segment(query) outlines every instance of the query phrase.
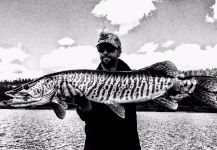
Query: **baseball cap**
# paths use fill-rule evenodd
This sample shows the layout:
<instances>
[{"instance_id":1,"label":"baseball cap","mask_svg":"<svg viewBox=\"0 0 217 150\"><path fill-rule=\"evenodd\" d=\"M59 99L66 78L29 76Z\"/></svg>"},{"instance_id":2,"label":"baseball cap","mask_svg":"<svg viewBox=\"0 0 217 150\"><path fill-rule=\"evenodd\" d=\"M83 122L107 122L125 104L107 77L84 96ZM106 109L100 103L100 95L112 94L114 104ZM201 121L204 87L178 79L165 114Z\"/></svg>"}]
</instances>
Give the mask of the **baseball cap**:
<instances>
[{"instance_id":1,"label":"baseball cap","mask_svg":"<svg viewBox=\"0 0 217 150\"><path fill-rule=\"evenodd\" d=\"M113 33L107 32L102 31L100 34L100 36L98 42L96 46L97 48L100 44L104 43L108 43L113 45L114 47L122 49L121 48L121 44L120 40L117 35Z\"/></svg>"}]
</instances>

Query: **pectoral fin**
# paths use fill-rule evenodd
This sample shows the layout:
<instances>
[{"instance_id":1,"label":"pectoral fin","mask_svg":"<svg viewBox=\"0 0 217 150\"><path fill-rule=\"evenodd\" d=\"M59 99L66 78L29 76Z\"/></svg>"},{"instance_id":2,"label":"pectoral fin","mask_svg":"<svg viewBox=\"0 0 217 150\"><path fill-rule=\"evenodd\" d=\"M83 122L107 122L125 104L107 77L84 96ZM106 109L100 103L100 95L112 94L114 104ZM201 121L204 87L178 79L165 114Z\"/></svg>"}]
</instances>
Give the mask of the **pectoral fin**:
<instances>
[{"instance_id":1,"label":"pectoral fin","mask_svg":"<svg viewBox=\"0 0 217 150\"><path fill-rule=\"evenodd\" d=\"M56 103L57 104L62 105L62 106L65 110L69 107L68 106L66 102L61 100L57 97L55 96L52 101L52 103Z\"/></svg>"},{"instance_id":2,"label":"pectoral fin","mask_svg":"<svg viewBox=\"0 0 217 150\"><path fill-rule=\"evenodd\" d=\"M52 100L51 104L57 117L60 119L64 119L64 118L66 114L66 110L68 107L68 105L63 101L62 101L55 95Z\"/></svg>"},{"instance_id":3,"label":"pectoral fin","mask_svg":"<svg viewBox=\"0 0 217 150\"><path fill-rule=\"evenodd\" d=\"M64 118L66 114L66 112L65 107L57 103L52 103L52 106L56 115L59 119L64 119Z\"/></svg>"},{"instance_id":4,"label":"pectoral fin","mask_svg":"<svg viewBox=\"0 0 217 150\"><path fill-rule=\"evenodd\" d=\"M112 103L106 103L107 106L115 113L120 117L124 119L125 117L125 108L121 105L116 103L110 102Z\"/></svg>"}]
</instances>

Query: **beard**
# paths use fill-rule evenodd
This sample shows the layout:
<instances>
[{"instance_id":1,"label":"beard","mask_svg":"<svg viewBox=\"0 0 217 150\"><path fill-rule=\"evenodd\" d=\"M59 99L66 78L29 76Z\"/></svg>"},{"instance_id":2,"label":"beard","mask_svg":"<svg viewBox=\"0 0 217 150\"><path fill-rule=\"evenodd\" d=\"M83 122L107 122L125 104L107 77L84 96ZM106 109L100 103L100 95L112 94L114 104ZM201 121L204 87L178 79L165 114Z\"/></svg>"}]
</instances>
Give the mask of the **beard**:
<instances>
[{"instance_id":1,"label":"beard","mask_svg":"<svg viewBox=\"0 0 217 150\"><path fill-rule=\"evenodd\" d=\"M102 56L101 55L100 59L103 66L108 69L114 67L115 66L118 59L118 58L112 56L106 55Z\"/></svg>"}]
</instances>

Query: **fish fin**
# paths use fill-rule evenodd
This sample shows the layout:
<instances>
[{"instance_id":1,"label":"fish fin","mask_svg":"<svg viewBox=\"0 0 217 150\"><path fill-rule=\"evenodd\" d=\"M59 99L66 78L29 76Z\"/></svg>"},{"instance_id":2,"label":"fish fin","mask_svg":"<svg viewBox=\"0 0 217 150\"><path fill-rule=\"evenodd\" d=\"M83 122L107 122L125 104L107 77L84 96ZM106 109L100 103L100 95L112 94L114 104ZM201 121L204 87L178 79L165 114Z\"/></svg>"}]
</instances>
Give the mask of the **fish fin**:
<instances>
[{"instance_id":1,"label":"fish fin","mask_svg":"<svg viewBox=\"0 0 217 150\"><path fill-rule=\"evenodd\" d=\"M61 100L55 95L52 100L52 103L54 103L62 105L63 108L66 109L68 108L68 106L66 102Z\"/></svg>"},{"instance_id":2,"label":"fish fin","mask_svg":"<svg viewBox=\"0 0 217 150\"><path fill-rule=\"evenodd\" d=\"M196 89L198 90L193 93L193 97L195 100L199 100L207 105L208 105L213 108L216 109L217 109L217 95L215 93L204 91L206 90Z\"/></svg>"},{"instance_id":3,"label":"fish fin","mask_svg":"<svg viewBox=\"0 0 217 150\"><path fill-rule=\"evenodd\" d=\"M51 103L54 111L56 115L59 119L64 119L66 114L66 112L65 107L62 107L64 106L58 103Z\"/></svg>"},{"instance_id":4,"label":"fish fin","mask_svg":"<svg viewBox=\"0 0 217 150\"><path fill-rule=\"evenodd\" d=\"M68 105L63 101L62 101L58 98L56 92L54 96L52 99L51 104L57 117L60 119L64 119L66 114L66 110L68 107Z\"/></svg>"},{"instance_id":5,"label":"fish fin","mask_svg":"<svg viewBox=\"0 0 217 150\"><path fill-rule=\"evenodd\" d=\"M196 87L197 88L203 89L210 92L217 92L217 79L216 77L206 76L195 76L197 77L193 77L195 78L197 82ZM196 88L195 90L197 90Z\"/></svg>"},{"instance_id":6,"label":"fish fin","mask_svg":"<svg viewBox=\"0 0 217 150\"><path fill-rule=\"evenodd\" d=\"M170 97L161 97L154 99L154 101L162 106L167 108L171 110L177 110L178 106L178 104L175 99L174 99Z\"/></svg>"},{"instance_id":7,"label":"fish fin","mask_svg":"<svg viewBox=\"0 0 217 150\"><path fill-rule=\"evenodd\" d=\"M147 67L146 67L139 70L145 70L143 71L159 74L166 75L175 77L178 76L178 72L179 73L177 68L174 63L173 63L169 61L161 61L163 62L159 62Z\"/></svg>"},{"instance_id":8,"label":"fish fin","mask_svg":"<svg viewBox=\"0 0 217 150\"><path fill-rule=\"evenodd\" d=\"M191 94L191 95L195 100L199 100L204 103L215 109L217 109L217 78L213 77L205 76L203 77L195 77L197 81L197 82L196 86L194 90Z\"/></svg>"},{"instance_id":9,"label":"fish fin","mask_svg":"<svg viewBox=\"0 0 217 150\"><path fill-rule=\"evenodd\" d=\"M124 119L125 117L125 110L124 106L121 105L117 103L111 102L105 104L115 113L120 117Z\"/></svg>"},{"instance_id":10,"label":"fish fin","mask_svg":"<svg viewBox=\"0 0 217 150\"><path fill-rule=\"evenodd\" d=\"M68 107L67 103L63 101L58 102L65 108L63 109L67 109Z\"/></svg>"},{"instance_id":11,"label":"fish fin","mask_svg":"<svg viewBox=\"0 0 217 150\"><path fill-rule=\"evenodd\" d=\"M181 93L183 94L178 94L174 96L169 96L171 100L172 99L177 102L178 102L184 99L185 98L189 97L191 96L187 93Z\"/></svg>"}]
</instances>

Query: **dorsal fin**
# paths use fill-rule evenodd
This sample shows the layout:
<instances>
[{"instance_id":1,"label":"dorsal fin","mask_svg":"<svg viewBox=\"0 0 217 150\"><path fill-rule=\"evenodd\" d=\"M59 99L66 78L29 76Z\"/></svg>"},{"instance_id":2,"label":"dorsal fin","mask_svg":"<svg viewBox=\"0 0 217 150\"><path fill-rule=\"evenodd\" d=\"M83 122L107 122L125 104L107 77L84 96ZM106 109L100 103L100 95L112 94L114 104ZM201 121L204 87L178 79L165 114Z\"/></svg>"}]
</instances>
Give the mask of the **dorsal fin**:
<instances>
[{"instance_id":1,"label":"dorsal fin","mask_svg":"<svg viewBox=\"0 0 217 150\"><path fill-rule=\"evenodd\" d=\"M163 62L159 62L147 67L140 69L141 70L145 70L147 72L160 74L165 75L176 77L178 74L178 70L174 63L173 63L169 61L161 61Z\"/></svg>"}]
</instances>

